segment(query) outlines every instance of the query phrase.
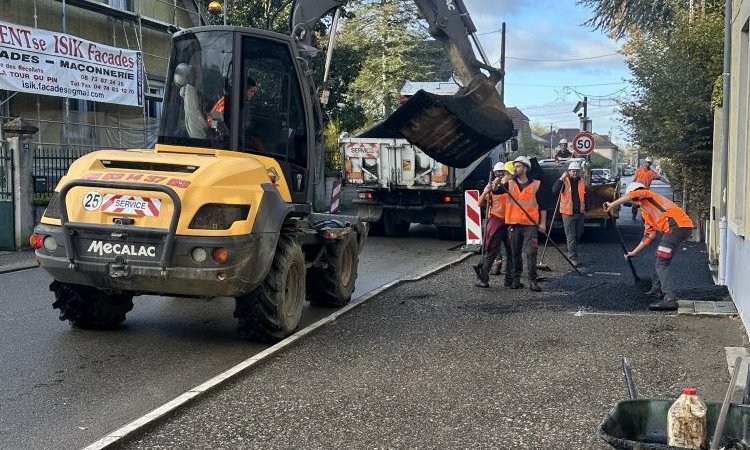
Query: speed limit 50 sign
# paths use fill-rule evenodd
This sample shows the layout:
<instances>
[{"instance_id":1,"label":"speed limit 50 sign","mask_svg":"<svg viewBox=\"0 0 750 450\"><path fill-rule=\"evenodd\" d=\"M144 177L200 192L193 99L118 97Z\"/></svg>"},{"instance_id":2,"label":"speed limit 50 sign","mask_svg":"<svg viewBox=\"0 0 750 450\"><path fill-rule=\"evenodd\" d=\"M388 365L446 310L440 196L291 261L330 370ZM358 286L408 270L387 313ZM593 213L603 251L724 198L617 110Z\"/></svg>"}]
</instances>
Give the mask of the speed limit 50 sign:
<instances>
[{"instance_id":1,"label":"speed limit 50 sign","mask_svg":"<svg viewBox=\"0 0 750 450\"><path fill-rule=\"evenodd\" d=\"M573 150L580 155L585 156L590 155L594 150L595 146L595 142L594 138L592 134L588 132L580 132L572 139Z\"/></svg>"}]
</instances>

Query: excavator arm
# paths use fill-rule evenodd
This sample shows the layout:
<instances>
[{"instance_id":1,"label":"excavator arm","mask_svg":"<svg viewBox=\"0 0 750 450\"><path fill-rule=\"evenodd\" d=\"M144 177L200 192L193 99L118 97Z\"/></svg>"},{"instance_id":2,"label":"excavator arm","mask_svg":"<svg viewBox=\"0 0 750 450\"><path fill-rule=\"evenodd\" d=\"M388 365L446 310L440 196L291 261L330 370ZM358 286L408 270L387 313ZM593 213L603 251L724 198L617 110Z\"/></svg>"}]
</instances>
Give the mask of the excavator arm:
<instances>
[{"instance_id":1,"label":"excavator arm","mask_svg":"<svg viewBox=\"0 0 750 450\"><path fill-rule=\"evenodd\" d=\"M441 96L420 90L382 122L361 134L364 137L404 138L441 163L460 168L466 167L512 136L513 125L500 96L498 86L505 75L499 70L492 67L476 36L476 29L462 0L413 0L427 21L430 35L442 44L463 87L455 96ZM323 16L334 9L343 7L347 2L343 0L296 0L293 7L290 23L293 35L304 45L310 45L314 27ZM477 60L472 44L472 40L481 54L483 61Z\"/></svg>"}]
</instances>

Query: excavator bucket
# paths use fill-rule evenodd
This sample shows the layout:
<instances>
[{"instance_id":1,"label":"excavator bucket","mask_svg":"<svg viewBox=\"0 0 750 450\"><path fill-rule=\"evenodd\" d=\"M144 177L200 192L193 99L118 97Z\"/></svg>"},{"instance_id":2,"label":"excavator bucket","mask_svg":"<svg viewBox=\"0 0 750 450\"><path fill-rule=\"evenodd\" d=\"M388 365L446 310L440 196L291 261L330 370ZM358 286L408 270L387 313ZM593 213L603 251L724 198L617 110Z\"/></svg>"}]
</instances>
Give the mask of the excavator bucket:
<instances>
[{"instance_id":1,"label":"excavator bucket","mask_svg":"<svg viewBox=\"0 0 750 450\"><path fill-rule=\"evenodd\" d=\"M439 162L453 167L464 168L512 136L513 124L493 83L483 76L476 76L467 87L454 96L445 96L433 94L420 90L382 122L360 134L360 137L404 138Z\"/></svg>"}]
</instances>

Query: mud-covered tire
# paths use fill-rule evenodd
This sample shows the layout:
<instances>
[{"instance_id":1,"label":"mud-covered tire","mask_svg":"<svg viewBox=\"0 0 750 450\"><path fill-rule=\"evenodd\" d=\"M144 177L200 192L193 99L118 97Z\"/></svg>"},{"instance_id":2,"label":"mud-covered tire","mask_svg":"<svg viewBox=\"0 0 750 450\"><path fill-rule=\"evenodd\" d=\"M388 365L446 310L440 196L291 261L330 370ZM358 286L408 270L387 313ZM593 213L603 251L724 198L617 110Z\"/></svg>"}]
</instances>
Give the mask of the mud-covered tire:
<instances>
[{"instance_id":1,"label":"mud-covered tire","mask_svg":"<svg viewBox=\"0 0 750 450\"><path fill-rule=\"evenodd\" d=\"M262 284L252 292L235 299L236 305L234 315L238 320L238 332L243 338L264 342L276 342L290 335L298 328L305 300L305 285L306 271L304 254L298 242L289 236L280 235L276 251L269 272Z\"/></svg>"},{"instance_id":2,"label":"mud-covered tire","mask_svg":"<svg viewBox=\"0 0 750 450\"><path fill-rule=\"evenodd\" d=\"M333 245L329 245L326 250L327 254L323 262L328 263L326 268L311 269L307 275L308 298L313 305L331 307L340 307L349 303L353 292L358 274L359 252L357 240L354 234L348 234L345 238Z\"/></svg>"},{"instance_id":3,"label":"mud-covered tire","mask_svg":"<svg viewBox=\"0 0 750 450\"><path fill-rule=\"evenodd\" d=\"M126 320L126 315L133 307L133 295L127 292L111 294L92 287L53 281L49 289L55 293L55 301L52 306L60 311L60 320L69 321L73 327L85 329L108 329L116 327Z\"/></svg>"}]
</instances>

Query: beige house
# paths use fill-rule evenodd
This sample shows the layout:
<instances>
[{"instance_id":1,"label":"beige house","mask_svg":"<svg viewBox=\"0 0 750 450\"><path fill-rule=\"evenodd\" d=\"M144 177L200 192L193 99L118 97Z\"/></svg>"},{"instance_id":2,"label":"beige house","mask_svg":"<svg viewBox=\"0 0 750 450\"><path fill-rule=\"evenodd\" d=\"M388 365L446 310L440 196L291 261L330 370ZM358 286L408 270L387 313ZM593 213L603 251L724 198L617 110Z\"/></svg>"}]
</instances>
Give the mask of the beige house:
<instances>
[{"instance_id":1,"label":"beige house","mask_svg":"<svg viewBox=\"0 0 750 450\"><path fill-rule=\"evenodd\" d=\"M731 294L746 328L750 330L750 279L747 275L750 271L750 244L747 239L750 235L750 203L747 199L750 189L750 160L747 155L750 142L750 0L734 0L731 18L731 55L728 134L728 157L724 158L721 145L723 124L721 110L716 111L712 175L712 204L707 236L710 261L716 265L719 284L725 284ZM722 199L725 195L726 201L726 212L722 215ZM726 179L721 175L726 172Z\"/></svg>"},{"instance_id":2,"label":"beige house","mask_svg":"<svg viewBox=\"0 0 750 450\"><path fill-rule=\"evenodd\" d=\"M40 131L34 139L39 145L51 148L71 147L80 148L126 148L150 146L155 142L164 84L170 50L170 36L175 30L205 23L200 0L66 0L65 5L59 0L1 0L0 5L0 21L33 28L65 33L71 36L118 48L141 51L143 56L143 107L126 106L86 100L66 99L58 97L0 90L0 124L16 117L21 117L38 125Z\"/></svg>"}]
</instances>

